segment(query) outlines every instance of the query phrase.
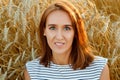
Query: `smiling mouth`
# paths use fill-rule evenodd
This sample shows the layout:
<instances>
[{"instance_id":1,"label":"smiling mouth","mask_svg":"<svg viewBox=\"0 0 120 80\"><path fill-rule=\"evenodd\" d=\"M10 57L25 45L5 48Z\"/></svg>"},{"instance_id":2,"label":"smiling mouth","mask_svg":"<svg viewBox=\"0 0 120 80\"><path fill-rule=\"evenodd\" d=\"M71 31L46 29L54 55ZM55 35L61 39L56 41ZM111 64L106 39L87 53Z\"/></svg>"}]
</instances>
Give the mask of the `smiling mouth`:
<instances>
[{"instance_id":1,"label":"smiling mouth","mask_svg":"<svg viewBox=\"0 0 120 80\"><path fill-rule=\"evenodd\" d=\"M55 42L55 45L60 46L64 45L66 43L60 42Z\"/></svg>"}]
</instances>

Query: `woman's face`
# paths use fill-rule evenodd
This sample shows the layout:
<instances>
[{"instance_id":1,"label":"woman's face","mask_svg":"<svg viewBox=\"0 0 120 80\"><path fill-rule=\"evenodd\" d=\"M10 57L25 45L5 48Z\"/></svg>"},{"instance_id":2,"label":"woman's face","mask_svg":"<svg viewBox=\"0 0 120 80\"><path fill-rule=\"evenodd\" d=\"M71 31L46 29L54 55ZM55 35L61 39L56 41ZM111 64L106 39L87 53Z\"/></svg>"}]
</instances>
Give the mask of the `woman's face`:
<instances>
[{"instance_id":1,"label":"woman's face","mask_svg":"<svg viewBox=\"0 0 120 80\"><path fill-rule=\"evenodd\" d=\"M57 10L52 12L48 15L48 16L46 20L46 27L44 31L44 35L46 36L48 44L51 49L53 54L55 53L59 54L63 54L70 53L72 48L72 45L74 37L74 29L73 29L71 20L68 14L68 13L65 12L61 10Z\"/></svg>"}]
</instances>

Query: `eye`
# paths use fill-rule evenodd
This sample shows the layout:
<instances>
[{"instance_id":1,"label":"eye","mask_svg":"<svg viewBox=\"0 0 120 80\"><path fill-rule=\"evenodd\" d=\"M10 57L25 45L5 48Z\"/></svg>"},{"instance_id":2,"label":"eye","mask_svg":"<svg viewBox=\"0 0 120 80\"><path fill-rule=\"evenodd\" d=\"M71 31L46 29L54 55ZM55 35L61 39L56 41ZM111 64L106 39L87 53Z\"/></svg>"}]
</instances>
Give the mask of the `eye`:
<instances>
[{"instance_id":1,"label":"eye","mask_svg":"<svg viewBox=\"0 0 120 80\"><path fill-rule=\"evenodd\" d=\"M64 30L68 31L72 29L68 26L66 26L65 25Z\"/></svg>"},{"instance_id":2,"label":"eye","mask_svg":"<svg viewBox=\"0 0 120 80\"><path fill-rule=\"evenodd\" d=\"M49 29L51 30L55 30L55 26L50 26Z\"/></svg>"}]
</instances>

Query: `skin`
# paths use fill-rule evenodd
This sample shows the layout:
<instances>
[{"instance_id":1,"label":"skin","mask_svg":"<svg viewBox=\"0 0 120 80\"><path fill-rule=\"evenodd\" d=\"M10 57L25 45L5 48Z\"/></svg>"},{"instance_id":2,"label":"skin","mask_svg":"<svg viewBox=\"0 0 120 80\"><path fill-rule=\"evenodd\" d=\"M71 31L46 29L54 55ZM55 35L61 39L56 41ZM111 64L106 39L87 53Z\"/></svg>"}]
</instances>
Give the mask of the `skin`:
<instances>
[{"instance_id":1,"label":"skin","mask_svg":"<svg viewBox=\"0 0 120 80\"><path fill-rule=\"evenodd\" d=\"M61 10L58 10L54 11L48 15L46 22L46 27L44 33L45 37L46 36L48 44L50 47L52 51L53 57L53 62L57 64L68 64L68 60L70 52L71 52L73 39L74 39L74 31L72 25L71 20L68 14L65 12ZM58 17L59 16L61 17Z\"/></svg>"},{"instance_id":2,"label":"skin","mask_svg":"<svg viewBox=\"0 0 120 80\"><path fill-rule=\"evenodd\" d=\"M53 57L53 62L60 65L68 64L68 61L70 53L72 48L72 44L74 37L74 31L72 25L71 20L68 14L65 12L61 10L58 10L54 11L48 15L46 22L46 27L44 31L44 36L46 36L47 40L48 43L52 51ZM104 69L102 71L100 78L100 80L110 80L109 73L109 69L107 65L105 65ZM26 69L24 73L25 79L26 80L30 80L30 77L27 70Z\"/></svg>"},{"instance_id":3,"label":"skin","mask_svg":"<svg viewBox=\"0 0 120 80\"><path fill-rule=\"evenodd\" d=\"M109 69L108 65L105 65L105 66L102 71L101 75L100 80L110 80Z\"/></svg>"},{"instance_id":4,"label":"skin","mask_svg":"<svg viewBox=\"0 0 120 80\"><path fill-rule=\"evenodd\" d=\"M24 71L24 76L25 80L30 80L30 78L29 74L27 70Z\"/></svg>"}]
</instances>

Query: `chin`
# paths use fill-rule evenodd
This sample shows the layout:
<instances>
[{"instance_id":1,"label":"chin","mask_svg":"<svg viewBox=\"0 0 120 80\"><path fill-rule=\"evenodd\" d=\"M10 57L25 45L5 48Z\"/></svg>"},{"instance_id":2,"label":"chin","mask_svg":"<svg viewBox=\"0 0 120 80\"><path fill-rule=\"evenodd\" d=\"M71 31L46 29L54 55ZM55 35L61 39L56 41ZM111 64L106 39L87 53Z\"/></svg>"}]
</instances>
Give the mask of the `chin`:
<instances>
[{"instance_id":1,"label":"chin","mask_svg":"<svg viewBox=\"0 0 120 80\"><path fill-rule=\"evenodd\" d=\"M57 51L53 51L53 53L59 54L63 54L67 52L59 50Z\"/></svg>"}]
</instances>

